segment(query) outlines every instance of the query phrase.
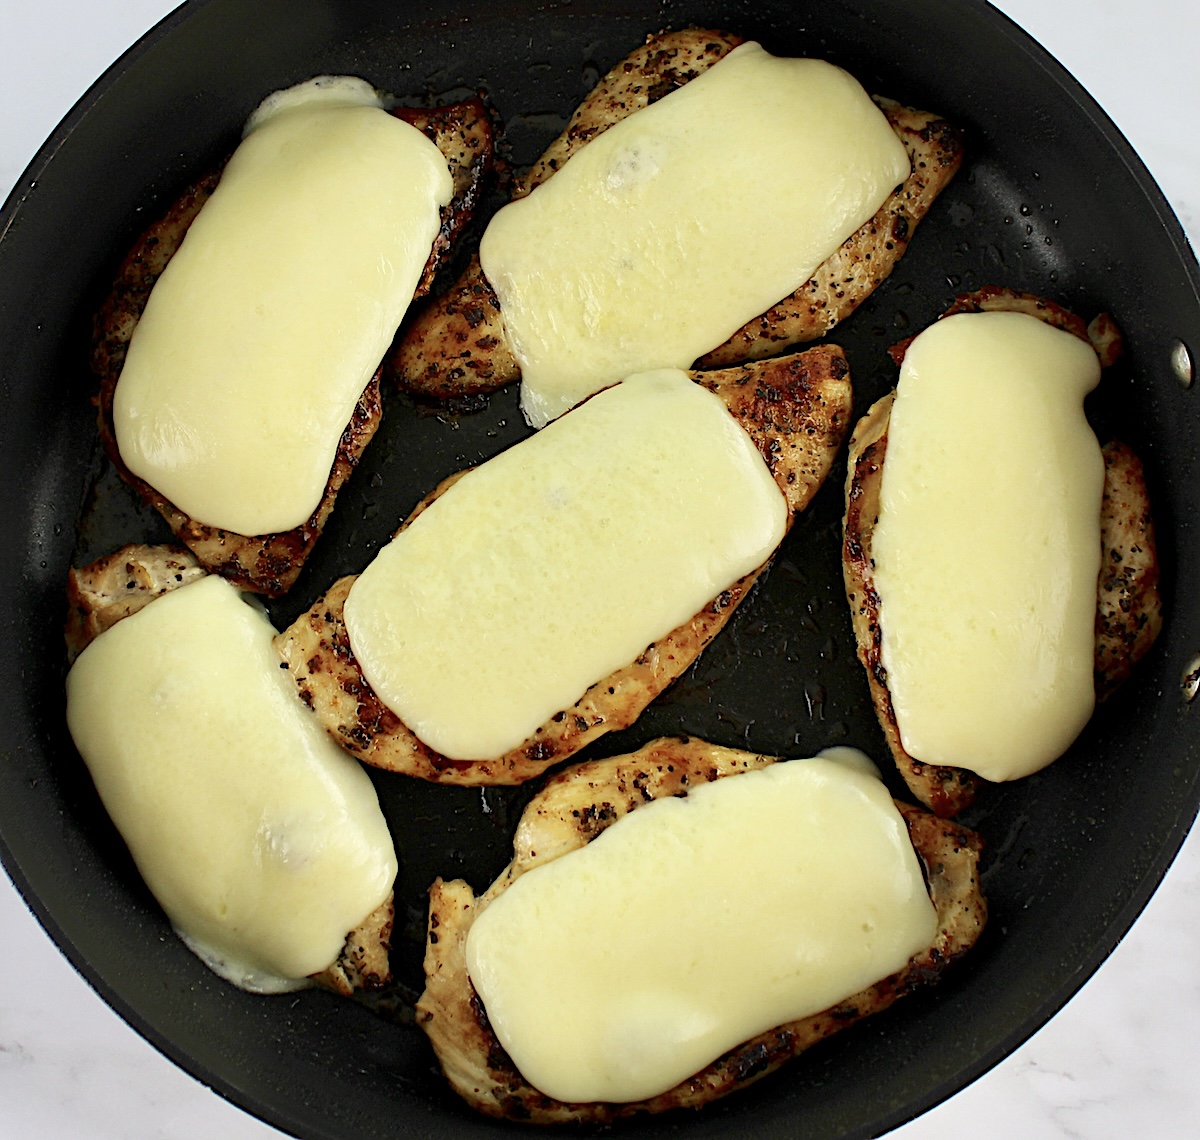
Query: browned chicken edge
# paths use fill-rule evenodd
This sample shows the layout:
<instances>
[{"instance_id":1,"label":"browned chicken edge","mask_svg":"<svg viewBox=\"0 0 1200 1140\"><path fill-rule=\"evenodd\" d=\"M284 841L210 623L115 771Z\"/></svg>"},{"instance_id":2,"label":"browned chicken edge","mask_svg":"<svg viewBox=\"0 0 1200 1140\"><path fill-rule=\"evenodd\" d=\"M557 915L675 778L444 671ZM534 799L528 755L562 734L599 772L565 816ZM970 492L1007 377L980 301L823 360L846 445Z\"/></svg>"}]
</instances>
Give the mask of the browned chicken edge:
<instances>
[{"instance_id":1,"label":"browned chicken edge","mask_svg":"<svg viewBox=\"0 0 1200 1140\"><path fill-rule=\"evenodd\" d=\"M939 816L952 817L970 806L988 781L963 768L923 763L907 753L901 740L881 653L880 600L873 581L872 536L877 517L893 391L876 402L856 425L849 446L843 543L843 570L859 659L867 674L872 703L894 761L913 794ZM1159 570L1146 480L1140 461L1128 446L1113 440L1102 449L1105 471L1101 516L1102 564L1098 587L1094 681L1098 700L1104 700L1125 680L1152 645L1162 627ZM1109 314L1101 314L1089 324L1056 303L1028 293L992 286L959 296L943 316L980 311L1015 311L1034 316L1091 344L1104 368L1122 357L1120 332ZM913 337L895 345L890 354L899 366Z\"/></svg>"},{"instance_id":2,"label":"browned chicken edge","mask_svg":"<svg viewBox=\"0 0 1200 1140\"><path fill-rule=\"evenodd\" d=\"M732 584L689 621L645 649L636 660L591 686L572 707L558 712L521 745L499 757L467 761L448 759L419 740L377 696L357 664L343 621L343 606L355 577L342 578L276 639L280 654L287 663L300 695L340 745L367 764L434 782L470 786L522 783L564 760L601 735L631 725L650 702L687 669L730 618L765 566ZM693 376L721 398L754 441L786 501L790 520L809 503L829 471L849 425L851 394L848 367L840 347L820 346L794 356ZM418 505L405 527L449 487L460 473L443 482Z\"/></svg>"},{"instance_id":3,"label":"browned chicken edge","mask_svg":"<svg viewBox=\"0 0 1200 1140\"><path fill-rule=\"evenodd\" d=\"M963 133L939 117L879 97L876 101L910 154L911 171L870 220L846 240L809 281L697 361L697 368L717 368L774 355L795 345L820 338L854 310L888 276L905 251L918 224L963 163ZM519 379L519 365L507 343L499 303L475 256L461 277L446 292L422 310L387 360L387 369L401 388L413 395L438 400L464 399L492 392ZM566 128L528 172L516 180L512 197L521 198L552 175L571 155L610 126L690 81L743 42L742 37L707 28L655 33L605 75L575 111Z\"/></svg>"},{"instance_id":4,"label":"browned chicken edge","mask_svg":"<svg viewBox=\"0 0 1200 1140\"><path fill-rule=\"evenodd\" d=\"M131 544L84 567L68 571L68 613L65 632L69 661L73 662L96 637L166 593L204 577L208 573L191 552L176 546ZM327 969L310 976L315 983L347 997L356 990L378 989L390 980L390 941L394 923L394 895L390 895L349 934L339 955Z\"/></svg>"},{"instance_id":5,"label":"browned chicken edge","mask_svg":"<svg viewBox=\"0 0 1200 1140\"><path fill-rule=\"evenodd\" d=\"M324 528L342 485L352 472L381 421L380 372L366 387L340 440L322 498L308 521L288 532L249 536L197 522L129 470L120 458L112 421L113 398L130 340L155 282L181 243L191 223L218 184L220 171L207 175L185 191L160 218L143 233L120 266L113 285L94 322L92 369L101 378L97 402L99 433L106 453L123 480L164 517L176 537L192 550L208 569L251 591L274 597L290 589ZM493 133L490 117L481 99L476 99L446 107L431 109L397 109L391 113L423 131L443 152L452 173L453 197L442 211L440 227L414 297L425 295L452 242L472 217L493 161Z\"/></svg>"},{"instance_id":6,"label":"browned chicken edge","mask_svg":"<svg viewBox=\"0 0 1200 1140\"><path fill-rule=\"evenodd\" d=\"M691 737L657 739L635 753L572 766L553 777L526 808L517 827L513 861L485 893L477 898L466 882L436 880L431 889L425 962L426 988L417 1005L417 1022L427 1034L450 1085L479 1113L533 1124L604 1123L637 1114L698 1107L753 1083L812 1045L888 1006L908 993L938 980L977 940L986 922L986 905L979 878L980 836L909 805L897 803L923 867L938 923L935 941L902 969L819 1014L775 1027L736 1047L687 1080L656 1097L629 1104L560 1102L544 1095L526 1082L497 1040L467 973L464 953L467 934L476 916L524 872L582 847L624 815L657 798L685 794L691 786L773 764L776 758L715 746Z\"/></svg>"}]
</instances>

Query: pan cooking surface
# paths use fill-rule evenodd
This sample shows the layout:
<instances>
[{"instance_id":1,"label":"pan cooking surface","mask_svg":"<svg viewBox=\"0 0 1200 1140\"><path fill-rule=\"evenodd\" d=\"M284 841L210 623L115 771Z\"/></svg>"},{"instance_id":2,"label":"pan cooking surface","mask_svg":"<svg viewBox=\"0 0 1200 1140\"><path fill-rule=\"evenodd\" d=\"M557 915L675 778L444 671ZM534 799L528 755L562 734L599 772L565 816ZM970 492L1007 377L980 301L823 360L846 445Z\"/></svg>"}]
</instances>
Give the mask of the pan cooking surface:
<instances>
[{"instance_id":1,"label":"pan cooking surface","mask_svg":"<svg viewBox=\"0 0 1200 1140\"><path fill-rule=\"evenodd\" d=\"M197 7L120 70L66 140L1 244L4 332L40 323L47 333L13 353L3 502L7 532L24 536L3 553L9 627L18 631L4 696L9 755L0 826L11 862L70 955L115 1006L173 1058L264 1118L302 1135L474 1135L500 1127L471 1116L446 1089L410 1011L419 988L426 886L437 873L485 887L508 859L513 823L532 789L460 790L372 772L401 857L393 989L353 1003L318 992L267 1002L221 984L172 937L98 802L62 725L60 630L65 570L129 542L169 538L157 516L141 508L100 457L88 398L87 321L118 259L147 217L233 146L245 115L266 92L322 71L357 73L407 99L447 100L484 88L504 121L514 164L535 159L594 80L653 28L697 23L731 28L782 54L817 54L850 68L869 89L940 112L967 132L968 158L888 282L830 337L848 351L859 413L895 382L886 347L928 324L959 292L994 283L1048 295L1088 318L1107 307L1126 331L1130 356L1088 407L1101 439L1117 432L1147 460L1171 604L1173 583L1195 566L1192 531L1178 523L1194 509L1196 440L1167 360L1175 336L1200 345L1195 273L1174 224L1127 149L1053 66L970 4L912 3L901 15L885 4L595 4L558 10L530 4L416 6L289 4L286 19L272 7L217 0ZM769 1080L694 1117L633 1122L621 1131L808 1136L869 1135L920 1111L981 1072L1053 1012L1101 960L1141 907L1196 811L1196 754L1176 686L1190 647L1200 644L1195 613L1174 603L1162 643L1132 682L1099 712L1065 759L1027 781L990 790L962 820L988 839L984 881L993 917L980 947L940 986L821 1046ZM684 731L724 744L798 757L841 742L887 757L854 652L838 559L843 462L792 531L769 572L708 652L628 731L601 739L588 756L628 751L656 735ZM526 434L512 389L466 415L434 412L387 391L384 420L294 591L270 607L281 628L341 574L360 570L420 497L447 474L488 457Z\"/></svg>"}]
</instances>

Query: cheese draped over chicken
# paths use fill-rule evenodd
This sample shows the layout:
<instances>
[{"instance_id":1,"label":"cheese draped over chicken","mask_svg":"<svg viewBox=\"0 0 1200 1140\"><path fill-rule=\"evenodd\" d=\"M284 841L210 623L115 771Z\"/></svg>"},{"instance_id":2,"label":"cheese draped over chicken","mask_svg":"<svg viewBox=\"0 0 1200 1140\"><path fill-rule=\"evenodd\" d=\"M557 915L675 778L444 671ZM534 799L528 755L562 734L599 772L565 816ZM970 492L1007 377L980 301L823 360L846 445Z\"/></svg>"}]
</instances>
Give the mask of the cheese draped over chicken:
<instances>
[{"instance_id":1,"label":"cheese draped over chicken","mask_svg":"<svg viewBox=\"0 0 1200 1140\"><path fill-rule=\"evenodd\" d=\"M246 989L264 992L293 988L335 961L348 934L389 896L397 870L395 850L370 780L360 766L336 746L298 699L273 647L274 631L264 615L224 580L212 575L178 588L102 633L77 659L67 679L68 726L109 814L122 835L144 879L182 938L218 973Z\"/></svg>"},{"instance_id":2,"label":"cheese draped over chicken","mask_svg":"<svg viewBox=\"0 0 1200 1140\"><path fill-rule=\"evenodd\" d=\"M989 312L949 316L919 335L907 349L891 414L872 553L889 690L903 747L918 761L966 768L990 780L1008 780L1034 772L1060 756L1094 711L1094 653L1104 465L1099 447L1083 413L1083 398L1099 381L1100 363L1089 343L1023 313Z\"/></svg>"},{"instance_id":3,"label":"cheese draped over chicken","mask_svg":"<svg viewBox=\"0 0 1200 1140\"><path fill-rule=\"evenodd\" d=\"M571 157L549 180L498 213L485 231L480 250L482 267L500 302L506 335L522 369L522 410L538 428L599 388L633 372L660 367L685 368L747 322L799 288L845 239L870 218L911 169L906 151L884 116L851 75L821 60L773 58L756 43L746 43L683 86L608 128Z\"/></svg>"},{"instance_id":4,"label":"cheese draped over chicken","mask_svg":"<svg viewBox=\"0 0 1200 1140\"><path fill-rule=\"evenodd\" d=\"M565 1102L631 1102L662 1093L761 1031L820 1012L902 968L934 939L936 916L902 818L877 777L827 758L783 762L695 787L685 797L656 800L624 816L586 846L526 871L482 909L469 930L465 947L468 972L497 1037L523 1076L541 1092Z\"/></svg>"},{"instance_id":5,"label":"cheese draped over chicken","mask_svg":"<svg viewBox=\"0 0 1200 1140\"><path fill-rule=\"evenodd\" d=\"M768 560L787 528L787 505L754 443L718 398L675 369L638 375L593 397L549 428L476 468L450 487L384 548L351 587L344 608L346 629L356 660L377 695L419 739L447 757L462 760L493 759L520 745L554 714L570 708L592 683L631 663L652 643L689 620L724 589Z\"/></svg>"},{"instance_id":6,"label":"cheese draped over chicken","mask_svg":"<svg viewBox=\"0 0 1200 1140\"><path fill-rule=\"evenodd\" d=\"M323 77L270 97L251 118L243 141L158 281L134 332L114 397L113 422L121 458L130 470L198 522L249 536L287 531L307 522L322 498L341 435L407 310L453 189L445 157L422 133L383 110L373 89L360 79Z\"/></svg>"}]
</instances>

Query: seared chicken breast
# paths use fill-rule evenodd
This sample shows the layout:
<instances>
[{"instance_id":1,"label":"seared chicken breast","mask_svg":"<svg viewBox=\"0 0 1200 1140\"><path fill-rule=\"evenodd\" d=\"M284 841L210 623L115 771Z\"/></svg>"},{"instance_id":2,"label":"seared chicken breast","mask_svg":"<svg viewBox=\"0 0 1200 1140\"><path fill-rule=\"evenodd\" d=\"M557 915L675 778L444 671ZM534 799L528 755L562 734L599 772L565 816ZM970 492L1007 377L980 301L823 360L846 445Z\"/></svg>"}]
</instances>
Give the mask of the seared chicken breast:
<instances>
[{"instance_id":1,"label":"seared chicken breast","mask_svg":"<svg viewBox=\"0 0 1200 1140\"><path fill-rule=\"evenodd\" d=\"M471 761L451 760L421 742L375 694L356 662L346 631L342 608L355 576L343 578L278 637L277 644L301 695L340 745L366 763L436 782L463 785L520 784L579 750L598 736L629 726L652 700L685 671L728 620L761 572L760 568L732 584L689 621L646 649L637 659L591 686L574 705L555 714L520 746L499 757ZM752 438L786 500L789 521L810 502L831 467L849 421L851 394L847 363L839 347L823 346L789 357L714 372L693 374L693 378L719 396ZM460 476L455 474L419 504L406 526Z\"/></svg>"},{"instance_id":2,"label":"seared chicken breast","mask_svg":"<svg viewBox=\"0 0 1200 1140\"><path fill-rule=\"evenodd\" d=\"M866 671L873 704L895 763L915 796L939 816L953 816L970 805L986 781L966 769L922 762L909 755L901 741L881 653L880 599L874 584L872 542L886 452L893 391L875 403L856 425L849 446L843 550L843 570L860 660ZM1157 637L1162 624L1158 563L1146 481L1141 463L1128 446L1114 440L1103 447L1104 485L1100 515L1102 555L1097 594L1095 681L1097 698L1103 700L1126 678ZM946 314L985 311L1009 311L1030 314L1093 344L1102 365L1111 364L1121 353L1119 332L1106 313L1089 324L1060 306L1030 294L990 287L959 297ZM909 340L895 347L892 356L900 364Z\"/></svg>"},{"instance_id":3,"label":"seared chicken breast","mask_svg":"<svg viewBox=\"0 0 1200 1140\"><path fill-rule=\"evenodd\" d=\"M66 637L70 661L74 660L97 636L159 597L204 576L207 572L193 553L175 546L132 544L81 569L71 568L68 578L68 613ZM315 983L346 996L358 989L377 989L390 979L389 949L394 917L394 901L391 895L348 934L342 952L330 966L311 977Z\"/></svg>"},{"instance_id":4,"label":"seared chicken breast","mask_svg":"<svg viewBox=\"0 0 1200 1140\"><path fill-rule=\"evenodd\" d=\"M578 1122L602 1123L639 1113L700 1106L749 1084L829 1035L891 1005L898 998L936 979L977 941L987 918L978 872L981 841L973 832L908 805L897 803L922 866L938 924L931 946L913 956L904 968L816 1015L775 1027L736 1047L688 1079L652 1099L631 1103L564 1103L541 1094L524 1079L498 1041L466 969L465 942L473 921L523 873L585 846L619 818L658 798L683 795L697 785L770 765L775 758L712 745L696 739L664 737L631 754L575 765L554 776L525 809L516 831L513 860L486 892L477 897L466 882L436 880L431 889L425 962L426 988L417 1005L417 1021L429 1037L443 1070L455 1091L482 1114L539 1124Z\"/></svg>"},{"instance_id":5,"label":"seared chicken breast","mask_svg":"<svg viewBox=\"0 0 1200 1140\"><path fill-rule=\"evenodd\" d=\"M776 354L794 345L820 338L857 307L889 274L905 250L915 228L963 162L962 133L938 117L879 98L875 100L908 150L912 171L869 220L795 292L752 321L697 362L697 368L720 367ZM387 361L402 389L417 395L445 399L493 391L519 379L519 365L506 341L500 306L476 256L457 283L420 313ZM528 172L516 180L512 197L521 198L552 175L570 156L610 126L690 81L743 42L740 36L696 28L654 35L605 75L574 113L566 128Z\"/></svg>"},{"instance_id":6,"label":"seared chicken breast","mask_svg":"<svg viewBox=\"0 0 1200 1140\"><path fill-rule=\"evenodd\" d=\"M305 524L283 533L249 536L209 526L188 516L154 488L131 473L121 459L114 433L113 399L131 338L153 287L220 178L220 171L208 175L186 190L159 219L141 235L121 265L110 292L95 319L92 367L100 379L97 401L100 435L106 451L118 472L145 501L161 513L178 539L191 549L204 566L248 590L275 597L290 588L328 519L338 492L377 429L381 414L378 372L365 389L341 437L323 496ZM438 109L398 109L392 113L426 134L445 156L452 176L453 198L441 212L441 224L415 296L425 296L451 242L475 210L493 155L492 125L482 102L478 99Z\"/></svg>"}]
</instances>

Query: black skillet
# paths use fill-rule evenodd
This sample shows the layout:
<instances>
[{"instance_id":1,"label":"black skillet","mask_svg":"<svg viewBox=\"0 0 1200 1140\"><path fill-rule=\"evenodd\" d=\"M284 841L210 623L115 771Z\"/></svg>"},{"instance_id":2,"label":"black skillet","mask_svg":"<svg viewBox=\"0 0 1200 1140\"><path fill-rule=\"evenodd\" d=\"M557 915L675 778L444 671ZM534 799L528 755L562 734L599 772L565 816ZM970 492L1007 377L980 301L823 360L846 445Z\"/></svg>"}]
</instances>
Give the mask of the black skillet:
<instances>
[{"instance_id":1,"label":"black skillet","mask_svg":"<svg viewBox=\"0 0 1200 1140\"><path fill-rule=\"evenodd\" d=\"M697 1115L632 1122L616 1133L862 1138L889 1129L953 1093L1009 1052L1071 997L1133 922L1183 839L1200 797L1191 711L1178 686L1200 642L1200 613L1182 588L1197 572L1197 421L1170 363L1178 339L1200 351L1200 273L1166 204L1128 145L1072 79L1003 17L976 0L777 2L398 3L315 0L194 0L123 57L56 132L0 216L0 512L0 602L9 650L0 663L0 848L10 874L68 957L118 1011L172 1059L251 1112L300 1137L474 1136L508 1129L472 1116L444 1087L429 1050L408 1017L419 979L423 891L435 873L485 886L506 860L513 821L528 791L441 789L381 773L375 780L402 858L396 988L370 1007L314 991L287 1000L250 997L217 980L173 938L106 817L63 727L61 626L65 569L130 541L164 537L159 521L138 508L98 455L85 359L87 320L117 259L147 217L234 145L242 119L265 93L320 72L357 73L405 98L441 100L484 88L505 122L514 163L532 161L592 82L651 29L696 23L739 31L779 53L822 55L851 69L869 89L940 112L967 130L968 164L923 224L896 273L834 336L849 352L860 411L895 380L885 347L933 319L958 291L999 283L1048 295L1086 316L1107 307L1126 331L1130 355L1090 407L1100 436L1118 431L1148 462L1169 603L1166 635L1134 680L1100 711L1067 756L1039 776L989 792L964 819L988 838L984 876L993 918L981 945L942 985L815 1049L772 1078ZM772 570L704 658L628 732L602 740L594 755L626 750L657 734L685 731L767 752L800 755L840 742L885 755L853 649L838 565L840 467L786 542ZM339 574L360 568L421 494L449 472L484 458L525 433L511 391L468 415L434 415L389 392L384 424L295 591L271 609L285 623Z\"/></svg>"}]
</instances>

